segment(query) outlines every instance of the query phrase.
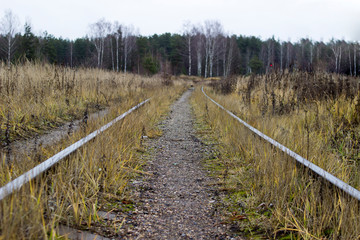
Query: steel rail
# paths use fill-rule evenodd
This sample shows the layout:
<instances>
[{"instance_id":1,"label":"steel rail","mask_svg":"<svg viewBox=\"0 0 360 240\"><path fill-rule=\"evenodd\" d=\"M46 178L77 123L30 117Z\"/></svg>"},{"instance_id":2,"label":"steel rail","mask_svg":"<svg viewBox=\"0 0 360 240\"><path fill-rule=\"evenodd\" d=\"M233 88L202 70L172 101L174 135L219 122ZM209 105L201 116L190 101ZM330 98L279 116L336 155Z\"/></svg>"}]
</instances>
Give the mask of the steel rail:
<instances>
[{"instance_id":1,"label":"steel rail","mask_svg":"<svg viewBox=\"0 0 360 240\"><path fill-rule=\"evenodd\" d=\"M345 192L354 198L360 201L360 191L351 186L323 169L304 158L278 142L264 134L244 121L234 114L215 101L206 94L202 86L202 91L204 95L220 108L227 112L231 116L237 120L254 133L266 141L270 143L274 146L281 150L288 155L293 158L298 162L311 170L326 180Z\"/></svg>"},{"instance_id":2,"label":"steel rail","mask_svg":"<svg viewBox=\"0 0 360 240\"><path fill-rule=\"evenodd\" d=\"M11 194L16 190L20 189L21 187L32 179L38 176L45 171L64 158L91 140L101 133L120 120L149 101L150 101L150 98L146 100L133 107L126 112L122 114L99 129L93 132L61 151L23 174L7 184L0 188L0 201L6 197Z\"/></svg>"}]
</instances>

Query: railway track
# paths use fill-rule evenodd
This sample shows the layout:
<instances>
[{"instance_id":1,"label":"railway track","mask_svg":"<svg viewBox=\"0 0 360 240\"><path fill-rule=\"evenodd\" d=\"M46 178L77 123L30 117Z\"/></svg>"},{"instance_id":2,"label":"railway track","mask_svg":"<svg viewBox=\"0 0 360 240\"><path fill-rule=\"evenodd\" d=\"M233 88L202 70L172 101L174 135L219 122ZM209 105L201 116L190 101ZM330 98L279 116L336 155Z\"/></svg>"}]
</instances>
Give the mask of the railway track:
<instances>
[{"instance_id":1,"label":"railway track","mask_svg":"<svg viewBox=\"0 0 360 240\"><path fill-rule=\"evenodd\" d=\"M61 151L38 165L0 188L0 200L5 198L17 190L19 190L22 186L43 173L49 169L57 163L69 155L106 130L114 124L124 118L129 114L142 106L150 100L149 98L135 106L108 123L97 130L93 132Z\"/></svg>"},{"instance_id":2,"label":"railway track","mask_svg":"<svg viewBox=\"0 0 360 240\"><path fill-rule=\"evenodd\" d=\"M360 191L351 186L318 166L314 164L298 154L266 135L250 125L228 110L214 100L206 94L202 86L202 93L212 102L232 117L242 124L252 132L261 138L275 147L279 149L289 156L293 158L300 164L311 170L311 171L319 176L336 187L340 189L350 196L360 201Z\"/></svg>"},{"instance_id":3,"label":"railway track","mask_svg":"<svg viewBox=\"0 0 360 240\"><path fill-rule=\"evenodd\" d=\"M149 98L130 109L99 129L95 131L43 162L20 176L14 180L8 183L4 186L0 188L0 201L16 191L33 179L47 171L60 161L69 155L106 130L114 124L124 118L128 115L151 100ZM360 191L351 186L318 166L309 161L273 139L256 129L222 106L206 94L204 88L201 88L202 92L206 98L207 98L216 105L247 128L253 133L294 159L300 164L309 169L314 173L332 185L340 189L348 195L357 200L360 200Z\"/></svg>"}]
</instances>

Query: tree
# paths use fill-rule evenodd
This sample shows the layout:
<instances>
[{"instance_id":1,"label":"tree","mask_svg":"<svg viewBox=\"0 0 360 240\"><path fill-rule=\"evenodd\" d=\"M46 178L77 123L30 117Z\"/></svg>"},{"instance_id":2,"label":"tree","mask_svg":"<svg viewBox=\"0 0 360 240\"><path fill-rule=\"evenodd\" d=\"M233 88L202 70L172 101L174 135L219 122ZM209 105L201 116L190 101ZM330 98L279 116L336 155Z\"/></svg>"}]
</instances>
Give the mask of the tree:
<instances>
[{"instance_id":1,"label":"tree","mask_svg":"<svg viewBox=\"0 0 360 240\"><path fill-rule=\"evenodd\" d=\"M37 40L35 36L32 32L31 28L31 24L28 22L26 22L24 28L24 34L21 39L19 48L21 57L24 57L28 60L34 60L36 56L35 57L36 49L36 42Z\"/></svg>"},{"instance_id":2,"label":"tree","mask_svg":"<svg viewBox=\"0 0 360 240\"><path fill-rule=\"evenodd\" d=\"M183 58L183 54L182 54L184 46L183 41L184 43L184 37L178 34L173 34L170 39L170 52L169 59L173 68L173 74L177 74L181 72L182 72L182 68L184 63Z\"/></svg>"},{"instance_id":3,"label":"tree","mask_svg":"<svg viewBox=\"0 0 360 240\"><path fill-rule=\"evenodd\" d=\"M148 74L152 75L157 73L159 70L159 63L150 55L149 55L144 58L144 68L147 70Z\"/></svg>"},{"instance_id":4,"label":"tree","mask_svg":"<svg viewBox=\"0 0 360 240\"><path fill-rule=\"evenodd\" d=\"M1 20L1 26L0 24L2 34L3 34L6 40L6 44L3 44L6 46L2 46L3 52L4 50L7 54L7 58L8 66L10 69L11 62L11 58L13 54L14 50L14 46L16 41L15 36L18 31L19 21L17 16L13 14L11 10L6 10L4 16Z\"/></svg>"},{"instance_id":5,"label":"tree","mask_svg":"<svg viewBox=\"0 0 360 240\"><path fill-rule=\"evenodd\" d=\"M358 43L354 43L353 45L354 49L353 47L354 62L354 75L356 78L357 74L357 67L356 69L357 64L357 60L356 56L357 54L357 50L359 47L358 48Z\"/></svg>"},{"instance_id":6,"label":"tree","mask_svg":"<svg viewBox=\"0 0 360 240\"><path fill-rule=\"evenodd\" d=\"M123 39L122 39L124 47L123 54L124 52L124 70L125 74L127 72L127 68L128 60L130 53L132 52L136 45L136 41L135 32L133 25L128 25L130 26L123 26Z\"/></svg>"},{"instance_id":7,"label":"tree","mask_svg":"<svg viewBox=\"0 0 360 240\"><path fill-rule=\"evenodd\" d=\"M90 41L88 38L79 38L77 39L76 39L73 45L73 53L74 63L77 65L87 65L92 53L92 51L95 51L94 46Z\"/></svg>"},{"instance_id":8,"label":"tree","mask_svg":"<svg viewBox=\"0 0 360 240\"><path fill-rule=\"evenodd\" d=\"M213 67L216 50L217 45L220 40L220 36L223 35L223 28L219 21L205 21L204 29L205 39L205 77L209 77L208 76L212 77L213 75Z\"/></svg>"},{"instance_id":9,"label":"tree","mask_svg":"<svg viewBox=\"0 0 360 240\"><path fill-rule=\"evenodd\" d=\"M41 51L42 55L48 62L53 63L57 63L57 51L55 45L55 41L56 41L55 37L45 31L43 34L45 35L42 38Z\"/></svg>"},{"instance_id":10,"label":"tree","mask_svg":"<svg viewBox=\"0 0 360 240\"><path fill-rule=\"evenodd\" d=\"M270 69L271 70L275 63L275 41L274 37L272 38L267 40L267 58L266 73L269 73Z\"/></svg>"},{"instance_id":11,"label":"tree","mask_svg":"<svg viewBox=\"0 0 360 240\"><path fill-rule=\"evenodd\" d=\"M231 70L234 59L236 48L236 36L234 35L233 37L225 39L230 43L226 44L230 47L228 47L228 51L224 51L224 60L223 69L224 73L223 74L225 78L231 74ZM227 57L226 55L227 53Z\"/></svg>"},{"instance_id":12,"label":"tree","mask_svg":"<svg viewBox=\"0 0 360 240\"><path fill-rule=\"evenodd\" d=\"M341 64L341 60L342 48L341 43L340 41L336 41L333 39L332 39L329 44L332 51L334 55L335 65L335 73L339 73L340 71Z\"/></svg>"},{"instance_id":13,"label":"tree","mask_svg":"<svg viewBox=\"0 0 360 240\"><path fill-rule=\"evenodd\" d=\"M256 56L252 57L252 58L249 63L249 66L251 70L251 72L258 74L260 74L262 72L263 66L263 62Z\"/></svg>"},{"instance_id":14,"label":"tree","mask_svg":"<svg viewBox=\"0 0 360 240\"><path fill-rule=\"evenodd\" d=\"M119 54L120 56L119 51L121 43L120 42L122 38L122 25L121 25L116 21L115 21L113 26L114 28L114 32L116 44L116 71L119 72Z\"/></svg>"},{"instance_id":15,"label":"tree","mask_svg":"<svg viewBox=\"0 0 360 240\"><path fill-rule=\"evenodd\" d=\"M291 68L293 64L292 55L293 57L292 51L293 53L293 46L291 42L289 40L286 44L286 61L285 68L289 69L290 68Z\"/></svg>"},{"instance_id":16,"label":"tree","mask_svg":"<svg viewBox=\"0 0 360 240\"><path fill-rule=\"evenodd\" d=\"M112 24L109 22L107 22L105 28L106 26L107 38L109 42L110 48L111 63L112 69L114 72L115 70L115 64L114 57L113 40L114 36L113 33Z\"/></svg>"},{"instance_id":17,"label":"tree","mask_svg":"<svg viewBox=\"0 0 360 240\"><path fill-rule=\"evenodd\" d=\"M103 18L90 25L90 33L91 39L95 46L97 53L97 64L98 68L101 68L103 63L105 39L107 35L108 29L108 22L106 22L104 18Z\"/></svg>"},{"instance_id":18,"label":"tree","mask_svg":"<svg viewBox=\"0 0 360 240\"><path fill-rule=\"evenodd\" d=\"M188 61L188 73L189 77L191 74L192 68L192 51L191 53L192 45L192 38L196 31L194 27L190 22L186 22L185 24L184 22L183 29L184 27L183 35L186 41L185 42L187 51Z\"/></svg>"},{"instance_id":19,"label":"tree","mask_svg":"<svg viewBox=\"0 0 360 240\"><path fill-rule=\"evenodd\" d=\"M148 45L149 43L148 38L141 36L139 37L138 37L136 42L137 50L137 73L140 74L141 62L141 58L142 60L145 56L147 52L149 47Z\"/></svg>"},{"instance_id":20,"label":"tree","mask_svg":"<svg viewBox=\"0 0 360 240\"><path fill-rule=\"evenodd\" d=\"M202 28L200 25L200 27L196 29L196 34L195 38L196 46L196 50L197 68L197 75L200 76L202 75L202 62L203 58L204 46L205 38L202 32Z\"/></svg>"}]
</instances>

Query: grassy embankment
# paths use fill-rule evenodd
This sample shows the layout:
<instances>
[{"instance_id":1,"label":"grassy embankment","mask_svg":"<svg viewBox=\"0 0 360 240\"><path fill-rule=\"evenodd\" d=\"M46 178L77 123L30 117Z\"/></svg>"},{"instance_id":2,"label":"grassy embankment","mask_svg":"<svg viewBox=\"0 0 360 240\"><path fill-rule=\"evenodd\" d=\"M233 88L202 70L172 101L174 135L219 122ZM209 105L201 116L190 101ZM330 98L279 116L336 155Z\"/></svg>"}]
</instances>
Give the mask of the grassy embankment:
<instances>
[{"instance_id":1,"label":"grassy embankment","mask_svg":"<svg viewBox=\"0 0 360 240\"><path fill-rule=\"evenodd\" d=\"M57 239L56 229L59 224L69 225L80 229L87 229L111 237L115 236L121 229L122 221L103 221L97 214L99 210L119 212L126 211L129 203L127 187L128 181L139 174L144 174L141 169L143 161L136 157L136 151L141 150L141 136L154 137L162 133L156 128L156 123L166 114L170 105L187 87L188 83L178 80L173 81L165 80L160 77L143 77L129 74L128 75L93 69L82 69L74 70L46 65L27 65L14 67L9 73L1 67L0 110L1 136L4 144L18 138L28 137L70 120L83 117L85 112L96 111L104 107L109 108L109 114L105 117L84 123L82 128L53 146L44 148L40 146L34 152L24 156L18 156L10 163L6 163L4 154L0 168L0 185L2 186L19 175L93 131L148 97L152 97L151 102L134 112L80 149L59 163L54 168L10 196L0 202L0 239Z\"/></svg>"},{"instance_id":2,"label":"grassy embankment","mask_svg":"<svg viewBox=\"0 0 360 240\"><path fill-rule=\"evenodd\" d=\"M358 202L347 197L341 192L315 176L309 177L309 171L296 164L294 160L253 135L252 133L212 103L197 89L193 99L193 103L197 118L204 128L199 130L205 137L212 134L219 143L218 154L207 162L208 166L216 171L223 184L223 190L227 192L225 199L229 213L228 220L238 226L240 231L250 236L265 235L272 238L293 239L358 239L360 230L360 216ZM303 73L293 73L291 74L273 74L265 76L231 78L214 84L204 89L212 98L250 124L332 174L360 190L359 162L360 120L360 96L358 79L319 73L311 75Z\"/></svg>"}]
</instances>

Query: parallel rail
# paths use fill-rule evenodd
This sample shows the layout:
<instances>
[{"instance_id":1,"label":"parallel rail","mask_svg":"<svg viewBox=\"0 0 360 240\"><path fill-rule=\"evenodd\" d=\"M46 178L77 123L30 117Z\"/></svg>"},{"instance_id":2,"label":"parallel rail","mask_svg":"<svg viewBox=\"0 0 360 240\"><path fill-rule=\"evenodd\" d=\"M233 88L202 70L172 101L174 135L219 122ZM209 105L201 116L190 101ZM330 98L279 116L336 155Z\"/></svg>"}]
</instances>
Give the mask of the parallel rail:
<instances>
[{"instance_id":1,"label":"parallel rail","mask_svg":"<svg viewBox=\"0 0 360 240\"><path fill-rule=\"evenodd\" d=\"M220 108L227 112L231 116L241 123L251 131L263 139L279 149L291 157L304 166L308 168L321 177L327 181L331 183L351 196L356 199L360 201L360 191L354 188L323 169L304 158L278 142L264 134L244 121L234 114L215 101L206 94L202 86L202 91L205 96Z\"/></svg>"},{"instance_id":2,"label":"parallel rail","mask_svg":"<svg viewBox=\"0 0 360 240\"><path fill-rule=\"evenodd\" d=\"M0 188L0 201L6 197L22 187L23 185L27 183L32 179L38 176L67 156L94 138L98 135L123 118L149 101L150 101L150 98L146 100L133 107L126 112L122 114L99 129L91 133L58 153L43 162L20 176L8 183L4 186Z\"/></svg>"}]
</instances>

